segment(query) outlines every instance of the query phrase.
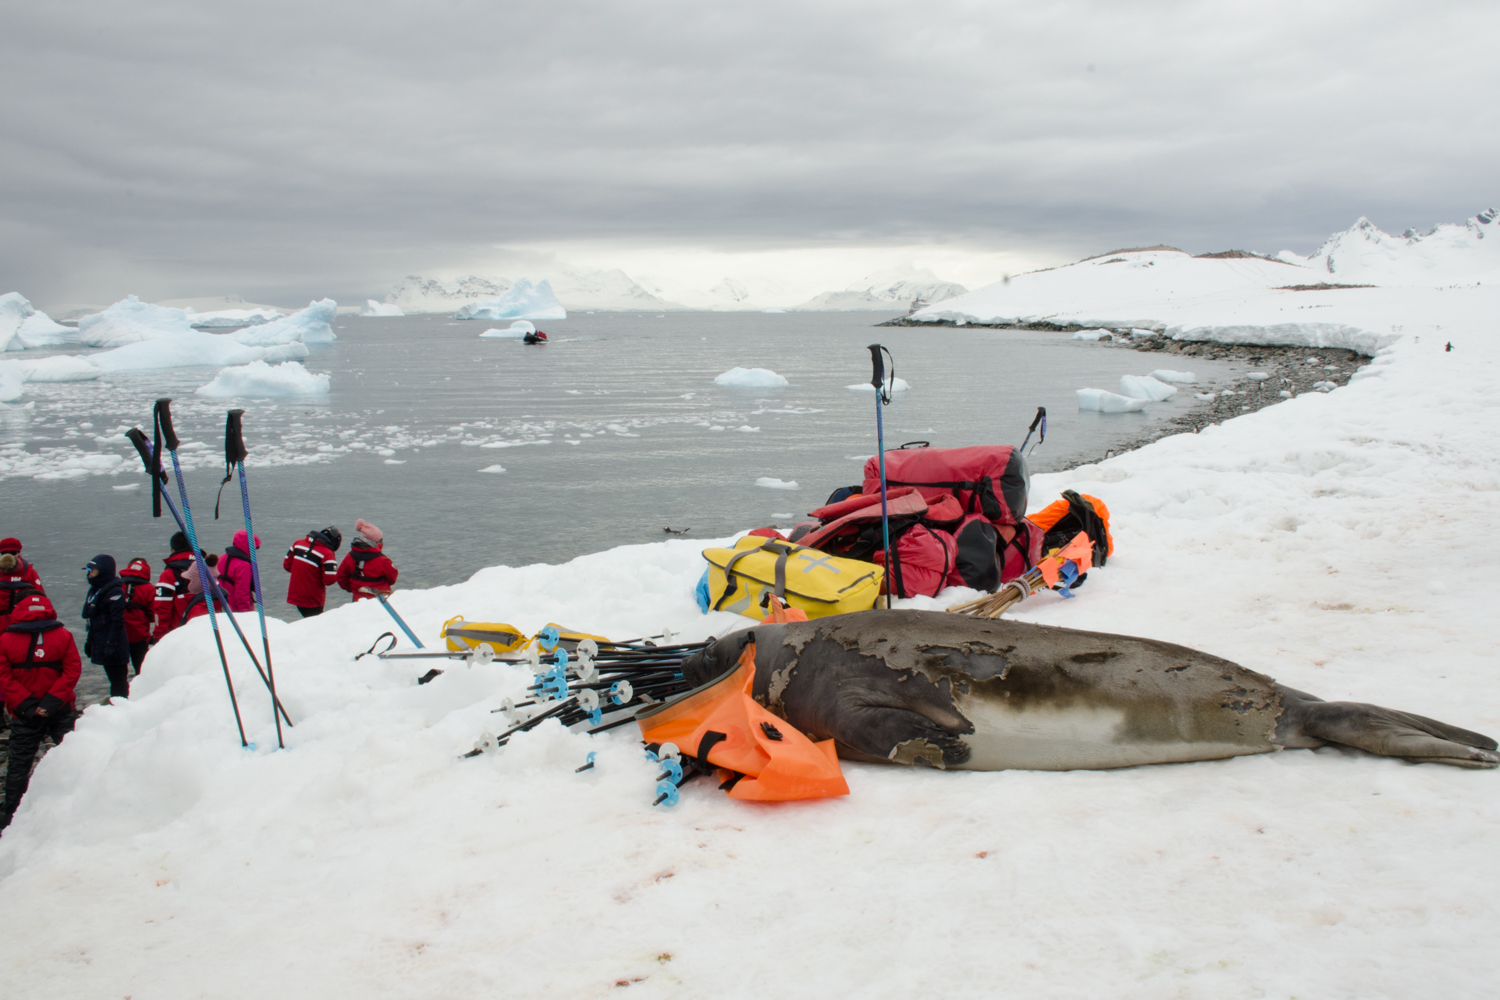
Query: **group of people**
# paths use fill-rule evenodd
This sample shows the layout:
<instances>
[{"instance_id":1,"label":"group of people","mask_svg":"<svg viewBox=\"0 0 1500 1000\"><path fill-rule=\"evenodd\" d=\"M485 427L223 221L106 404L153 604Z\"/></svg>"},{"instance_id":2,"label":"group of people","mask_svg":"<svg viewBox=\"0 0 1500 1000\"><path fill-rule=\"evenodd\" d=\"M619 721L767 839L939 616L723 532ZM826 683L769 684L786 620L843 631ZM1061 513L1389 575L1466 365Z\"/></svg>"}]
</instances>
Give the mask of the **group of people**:
<instances>
[{"instance_id":1,"label":"group of people","mask_svg":"<svg viewBox=\"0 0 1500 1000\"><path fill-rule=\"evenodd\" d=\"M206 553L204 560L217 580L207 598L187 536L179 531L170 538L171 551L154 586L148 560L136 557L120 570L113 555L98 554L84 567L90 587L81 612L86 624L83 655L103 669L110 683L110 699L128 697L131 676L139 673L149 648L182 624L208 613L209 598L216 612L254 611L257 598L249 545L260 548L261 540L240 529L222 554ZM7 826L28 785L32 763L44 738L59 742L74 728L76 687L83 661L71 631L60 622L36 570L23 556L19 538L0 538L0 697L5 705L0 730L9 725L9 760L0 828ZM399 572L383 551L383 533L374 525L357 518L355 538L341 563L335 557L343 538L336 526L313 531L291 545L281 565L291 576L286 600L305 618L324 611L328 587L336 584L358 601L389 593Z\"/></svg>"}]
</instances>

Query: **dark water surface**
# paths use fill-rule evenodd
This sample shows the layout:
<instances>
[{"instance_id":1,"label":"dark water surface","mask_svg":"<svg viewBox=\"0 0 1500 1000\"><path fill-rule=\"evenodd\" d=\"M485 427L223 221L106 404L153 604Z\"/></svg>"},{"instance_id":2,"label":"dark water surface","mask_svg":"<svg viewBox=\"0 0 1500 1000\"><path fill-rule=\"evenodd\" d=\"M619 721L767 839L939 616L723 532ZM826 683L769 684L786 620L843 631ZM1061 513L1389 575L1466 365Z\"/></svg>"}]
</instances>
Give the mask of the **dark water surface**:
<instances>
[{"instance_id":1,"label":"dark water surface","mask_svg":"<svg viewBox=\"0 0 1500 1000\"><path fill-rule=\"evenodd\" d=\"M206 550L222 550L243 522L237 484L226 489L219 522L211 517L222 466L223 411L243 406L251 456L249 482L271 614L291 618L280 561L290 543L311 528L337 524L350 539L356 516L381 526L404 587L458 583L486 565L555 562L622 544L661 540L666 525L706 539L765 523L792 524L839 486L860 482L863 458L876 452L873 394L844 388L870 379L869 342L882 341L895 355L898 376L912 384L884 412L887 446L923 439L938 447L1020 442L1037 405L1049 408L1050 436L1032 458L1032 471L1058 470L1136 437L1151 422L1183 412L1193 393L1134 414L1079 413L1074 390L1090 385L1117 391L1120 374L1146 374L1165 360L1045 332L950 328L874 328L884 316L868 313L600 313L541 324L554 339L545 347L477 336L492 325L433 316L371 319L339 317L335 344L314 346L305 366L332 375L332 394L311 400L207 400L192 393L215 376L210 368L111 376L109 382L27 386L36 409L5 411L0 440L33 456L48 447L127 456L118 473L45 481L18 472L0 480L0 534L20 536L66 623L75 625L85 589L81 566L97 553L147 558L158 573L174 525L151 519L145 477L118 431L135 423L149 429L151 399L172 395L192 505ZM719 387L712 378L733 366L773 368L792 384L776 390ZM1225 380L1245 365L1191 359L1202 382ZM798 483L797 491L758 487L760 476ZM87 667L88 691L99 690L103 673Z\"/></svg>"}]
</instances>

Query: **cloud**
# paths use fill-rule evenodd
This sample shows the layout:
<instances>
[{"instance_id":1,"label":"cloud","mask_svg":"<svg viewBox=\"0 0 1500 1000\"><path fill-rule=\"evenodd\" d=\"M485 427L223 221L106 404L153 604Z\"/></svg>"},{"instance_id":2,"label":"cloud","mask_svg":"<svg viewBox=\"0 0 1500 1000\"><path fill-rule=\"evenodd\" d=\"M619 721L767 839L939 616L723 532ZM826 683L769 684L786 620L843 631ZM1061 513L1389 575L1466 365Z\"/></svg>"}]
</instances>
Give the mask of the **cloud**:
<instances>
[{"instance_id":1,"label":"cloud","mask_svg":"<svg viewBox=\"0 0 1500 1000\"><path fill-rule=\"evenodd\" d=\"M118 3L96 1L11 11L0 49L0 217L5 218L0 268L38 301L234 291L289 302L328 292L360 297L410 270L460 268L502 246L708 247L727 253L936 244L1049 258L1160 240L1200 251L1235 246L1306 249L1363 213L1391 229L1465 217L1494 200L1496 62L1474 45L1500 23L1494 5L1366 3L808 3L660 0L632 3Z\"/></svg>"}]
</instances>

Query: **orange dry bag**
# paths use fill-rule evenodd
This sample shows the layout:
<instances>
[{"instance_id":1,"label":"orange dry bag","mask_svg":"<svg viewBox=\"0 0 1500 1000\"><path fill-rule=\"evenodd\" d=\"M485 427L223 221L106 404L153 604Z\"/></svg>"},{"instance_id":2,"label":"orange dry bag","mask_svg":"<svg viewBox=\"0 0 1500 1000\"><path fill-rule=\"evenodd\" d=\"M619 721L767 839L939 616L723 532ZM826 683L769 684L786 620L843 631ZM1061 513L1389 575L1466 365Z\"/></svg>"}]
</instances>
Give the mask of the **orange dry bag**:
<instances>
[{"instance_id":1,"label":"orange dry bag","mask_svg":"<svg viewBox=\"0 0 1500 1000\"><path fill-rule=\"evenodd\" d=\"M742 654L737 669L671 703L643 713L636 718L647 743L675 743L683 753L720 768L721 787L732 797L746 800L779 801L848 795L832 739L814 743L784 720L770 713L753 699L755 644L750 642Z\"/></svg>"}]
</instances>

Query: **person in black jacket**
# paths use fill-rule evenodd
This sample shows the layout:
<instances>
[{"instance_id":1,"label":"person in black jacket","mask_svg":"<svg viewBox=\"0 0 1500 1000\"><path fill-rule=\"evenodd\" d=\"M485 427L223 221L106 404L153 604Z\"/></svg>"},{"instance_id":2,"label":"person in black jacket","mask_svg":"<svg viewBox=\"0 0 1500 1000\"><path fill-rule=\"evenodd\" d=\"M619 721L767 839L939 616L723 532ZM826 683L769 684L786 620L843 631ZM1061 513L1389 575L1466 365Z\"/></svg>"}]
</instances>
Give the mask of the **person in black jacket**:
<instances>
[{"instance_id":1,"label":"person in black jacket","mask_svg":"<svg viewBox=\"0 0 1500 1000\"><path fill-rule=\"evenodd\" d=\"M121 580L117 577L115 559L110 555L100 554L86 565L90 588L81 613L86 622L84 652L92 662L103 668L110 682L110 697L128 697L130 653L125 621L125 613L128 600Z\"/></svg>"}]
</instances>

